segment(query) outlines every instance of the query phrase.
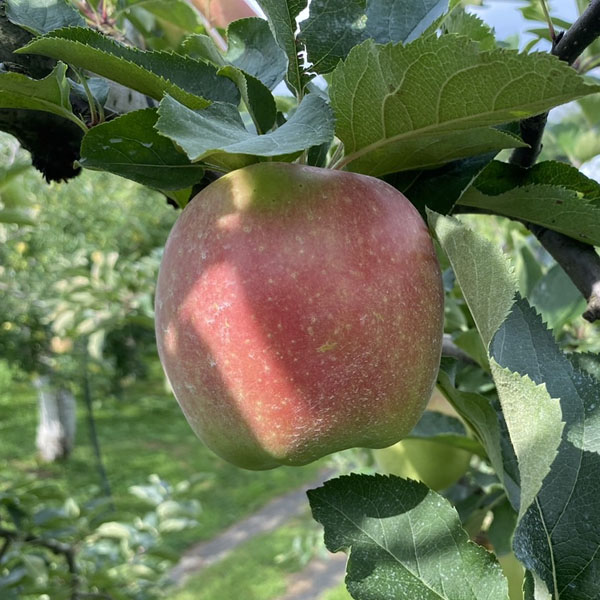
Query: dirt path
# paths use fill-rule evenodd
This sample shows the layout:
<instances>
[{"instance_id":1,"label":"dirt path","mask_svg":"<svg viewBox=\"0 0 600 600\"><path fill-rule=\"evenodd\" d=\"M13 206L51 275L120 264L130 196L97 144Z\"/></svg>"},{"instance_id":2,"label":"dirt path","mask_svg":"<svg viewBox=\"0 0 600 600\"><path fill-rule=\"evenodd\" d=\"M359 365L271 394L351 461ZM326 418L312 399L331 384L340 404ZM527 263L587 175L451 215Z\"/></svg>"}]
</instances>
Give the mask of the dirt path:
<instances>
[{"instance_id":1,"label":"dirt path","mask_svg":"<svg viewBox=\"0 0 600 600\"><path fill-rule=\"evenodd\" d=\"M345 574L346 561L347 557L344 553L337 553L331 555L326 558L316 558L309 562L307 566L300 572L292 574L288 581L288 586L286 594L277 600L315 600L327 590L336 586L343 581Z\"/></svg>"},{"instance_id":2,"label":"dirt path","mask_svg":"<svg viewBox=\"0 0 600 600\"><path fill-rule=\"evenodd\" d=\"M198 544L187 550L169 573L169 578L177 585L181 585L191 575L222 560L238 546L255 536L273 531L293 517L302 513L308 506L306 491L320 485L336 473L332 470L326 470L321 473L317 479L293 491L274 499L257 512L236 523L215 538Z\"/></svg>"}]
</instances>

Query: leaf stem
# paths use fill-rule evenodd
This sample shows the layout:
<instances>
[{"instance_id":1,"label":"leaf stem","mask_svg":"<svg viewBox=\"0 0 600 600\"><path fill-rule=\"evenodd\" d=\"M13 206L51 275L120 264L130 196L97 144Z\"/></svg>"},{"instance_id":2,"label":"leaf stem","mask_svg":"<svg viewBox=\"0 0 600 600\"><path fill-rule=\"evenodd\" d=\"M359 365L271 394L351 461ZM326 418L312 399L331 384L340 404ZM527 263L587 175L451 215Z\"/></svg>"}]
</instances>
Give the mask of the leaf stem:
<instances>
[{"instance_id":1,"label":"leaf stem","mask_svg":"<svg viewBox=\"0 0 600 600\"><path fill-rule=\"evenodd\" d=\"M343 142L339 141L338 145L335 150L328 163L327 168L331 169L335 169L336 163L343 157L344 147Z\"/></svg>"},{"instance_id":2,"label":"leaf stem","mask_svg":"<svg viewBox=\"0 0 600 600\"><path fill-rule=\"evenodd\" d=\"M541 4L549 29L551 39L553 42L556 38L556 32L550 15L548 9L547 5L546 0L540 0Z\"/></svg>"},{"instance_id":3,"label":"leaf stem","mask_svg":"<svg viewBox=\"0 0 600 600\"><path fill-rule=\"evenodd\" d=\"M95 99L92 94L86 79L81 70L77 68L73 68L81 84L84 89L90 110L91 124L95 124L98 122L97 119L96 104Z\"/></svg>"}]
</instances>

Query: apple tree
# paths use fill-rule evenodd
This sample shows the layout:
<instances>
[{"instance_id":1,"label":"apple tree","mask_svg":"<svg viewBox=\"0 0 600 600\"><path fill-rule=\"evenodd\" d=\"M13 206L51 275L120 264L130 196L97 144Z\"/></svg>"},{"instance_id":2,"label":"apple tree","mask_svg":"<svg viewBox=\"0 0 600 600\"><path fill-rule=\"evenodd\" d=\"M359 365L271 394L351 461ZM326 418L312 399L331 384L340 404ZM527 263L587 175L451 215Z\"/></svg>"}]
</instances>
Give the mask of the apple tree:
<instances>
[{"instance_id":1,"label":"apple tree","mask_svg":"<svg viewBox=\"0 0 600 600\"><path fill-rule=\"evenodd\" d=\"M159 191L184 212L180 221L199 246L171 244L167 270L180 273L187 294L170 293L179 283L173 279L158 301L175 303L167 321L188 315L190 330L157 329L167 353L185 338L186 360L199 361L192 380L174 358L166 369L181 402L181 390L198 394L199 402L183 403L186 415L212 447L237 443L240 430L272 457L278 451L257 437L262 388L267 403L272 377L253 380L253 405L244 405L250 394L228 368L247 339L253 352L252 328L275 336L272 346L284 356L276 329L303 317L302 288L286 282L290 319L265 329L270 314L261 303L246 324L235 311L219 317L223 335L241 341L224 359L201 323L212 309L227 313L231 306L215 302L196 315L187 300L199 298L194 281L229 268L230 253L202 266L204 243L222 236L241 262L261 252L259 212L284 242L257 263L257 269L287 267L303 233L287 215L321 209L314 198L348 199L368 181L397 199L403 194L428 225L442 271L437 283L445 289L445 335L411 337L412 346L377 347L374 335L353 358L402 351L420 365L427 347L443 354L434 380L454 414L427 411L408 437L429 438L472 454L469 474L439 494L414 479L363 474L345 475L308 494L314 517L324 526L327 548L348 553L346 586L355 599L424 598L507 600L509 589L497 558L516 557L525 570L521 593L525 599L593 600L600 595L597 479L600 472L597 417L600 406L600 375L595 323L600 317L599 184L578 169L597 154L598 82L593 73L599 62L600 0L578 0L574 22L555 19L545 0L525 2L521 13L532 22L533 41L519 52L457 0L258 0L266 18L245 17L222 29L208 17L201 2L85 2L5 0L0 17L4 72L0 74L0 126L17 137L49 180L69 179L82 168L110 172ZM291 433L311 458L332 450L315 439L339 418L333 391L331 404L309 398L259 426L269 434L313 410L314 420ZM376 448L396 443L407 431L387 432L396 417L371 404L371 413L346 414L337 434L335 450L357 444ZM346 216L331 221L332 232L348 220L348 242L335 255L360 262L378 254L363 239L377 240L376 231L355 229ZM426 293L407 302L392 294L393 310L419 333L434 295ZM312 349L331 360L328 373L308 370L307 386L338 376L351 363L332 360L348 346L332 338ZM357 389L357 406L383 378L359 362L342 393ZM326 281L335 260L327 236L313 242L312 257L322 245L323 287L350 290L346 280ZM216 389L237 402L213 431L203 418L208 411L218 422L220 402ZM294 357L308 365L305 344L276 363L290 382ZM438 269L408 255L402 261L415 280ZM282 293L284 276L259 281L265 301ZM375 309L368 331L390 331L389 313ZM553 107L576 101L561 122L547 118ZM357 298L369 283L369 272L354 279ZM224 278L210 293L225 299L230 280ZM363 193L364 210L379 210L371 194ZM321 188L309 178L341 183ZM285 447L275 463L291 463ZM409 406L422 412L428 396ZM354 435L375 423L369 438ZM307 177L304 197L297 197L302 177ZM294 257L302 280L306 264Z\"/></svg>"}]
</instances>

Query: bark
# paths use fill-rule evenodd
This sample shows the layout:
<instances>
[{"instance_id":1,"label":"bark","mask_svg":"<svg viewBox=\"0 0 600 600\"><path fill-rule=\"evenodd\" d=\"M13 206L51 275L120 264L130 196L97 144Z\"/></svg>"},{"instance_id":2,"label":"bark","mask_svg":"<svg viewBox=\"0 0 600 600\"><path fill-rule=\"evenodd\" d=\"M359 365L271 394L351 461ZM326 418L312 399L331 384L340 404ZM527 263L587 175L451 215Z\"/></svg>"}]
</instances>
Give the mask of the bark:
<instances>
[{"instance_id":1,"label":"bark","mask_svg":"<svg viewBox=\"0 0 600 600\"><path fill-rule=\"evenodd\" d=\"M39 416L36 439L36 446L42 458L46 463L68 458L74 446L76 426L76 403L72 393L63 387L53 385L52 381L50 376L40 376L33 381L38 393L38 400Z\"/></svg>"}]
</instances>

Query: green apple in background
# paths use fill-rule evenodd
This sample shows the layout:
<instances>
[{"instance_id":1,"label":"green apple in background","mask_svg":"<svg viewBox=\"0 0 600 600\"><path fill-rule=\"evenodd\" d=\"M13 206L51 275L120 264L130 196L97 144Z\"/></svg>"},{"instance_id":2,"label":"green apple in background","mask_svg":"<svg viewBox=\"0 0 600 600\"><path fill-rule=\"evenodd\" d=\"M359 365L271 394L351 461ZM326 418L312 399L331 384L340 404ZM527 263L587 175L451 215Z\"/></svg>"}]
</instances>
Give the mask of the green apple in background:
<instances>
[{"instance_id":1,"label":"green apple in background","mask_svg":"<svg viewBox=\"0 0 600 600\"><path fill-rule=\"evenodd\" d=\"M454 484L468 469L471 457L471 452L428 438L410 438L401 441L387 448L372 451L378 467L381 472L421 481L434 490L443 490Z\"/></svg>"},{"instance_id":2,"label":"green apple in background","mask_svg":"<svg viewBox=\"0 0 600 600\"><path fill-rule=\"evenodd\" d=\"M251 469L267 469L282 465L303 465L332 452L352 447L383 448L409 433L422 415L434 385L440 360L443 320L443 288L438 261L426 226L416 209L400 192L381 180L362 175L295 164L263 162L231 172L208 186L189 203L173 228L166 245L156 290L156 334L161 361L178 401L195 433L217 454L236 465Z\"/></svg>"},{"instance_id":3,"label":"green apple in background","mask_svg":"<svg viewBox=\"0 0 600 600\"><path fill-rule=\"evenodd\" d=\"M505 576L507 577L509 586L509 596L510 600L523 600L524 567L512 552L511 553L498 557L498 560Z\"/></svg>"},{"instance_id":4,"label":"green apple in background","mask_svg":"<svg viewBox=\"0 0 600 600\"><path fill-rule=\"evenodd\" d=\"M421 481L434 490L443 490L457 482L468 470L472 454L468 451L446 443L442 439L409 437L387 448L372 451L376 464L380 472L386 473ZM461 420L458 414L437 389L434 389L427 406L428 411L437 412Z\"/></svg>"}]
</instances>

